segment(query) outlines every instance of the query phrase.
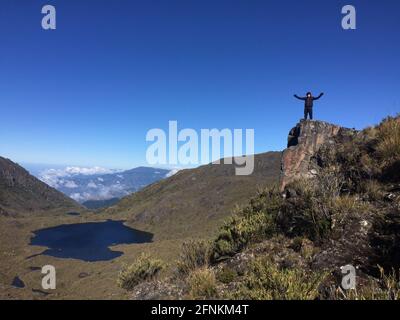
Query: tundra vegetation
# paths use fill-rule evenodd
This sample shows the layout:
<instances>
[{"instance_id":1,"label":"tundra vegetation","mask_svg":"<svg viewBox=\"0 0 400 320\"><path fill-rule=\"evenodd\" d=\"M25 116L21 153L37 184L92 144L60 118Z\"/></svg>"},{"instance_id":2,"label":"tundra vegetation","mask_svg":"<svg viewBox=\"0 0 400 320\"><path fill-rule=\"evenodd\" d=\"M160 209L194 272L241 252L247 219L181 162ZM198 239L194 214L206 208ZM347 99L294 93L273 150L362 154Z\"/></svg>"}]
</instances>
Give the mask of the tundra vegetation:
<instances>
[{"instance_id":1,"label":"tundra vegetation","mask_svg":"<svg viewBox=\"0 0 400 320\"><path fill-rule=\"evenodd\" d=\"M312 158L310 165L318 172L311 177L300 178L286 186L284 196L275 186L260 190L244 207L238 207L220 228L211 240L190 240L182 245L181 254L173 274L164 276L156 285L149 277L139 277L143 281L140 290L159 290L161 297L164 287L180 287L171 298L214 299L398 299L400 291L399 283L400 179L400 117L389 117L376 126L364 129L345 138L337 137L334 142L321 147ZM351 264L357 268L356 289L345 290L341 285L340 266ZM132 288L140 279L130 282L128 289ZM131 298L141 298L140 294L133 294Z\"/></svg>"}]
</instances>

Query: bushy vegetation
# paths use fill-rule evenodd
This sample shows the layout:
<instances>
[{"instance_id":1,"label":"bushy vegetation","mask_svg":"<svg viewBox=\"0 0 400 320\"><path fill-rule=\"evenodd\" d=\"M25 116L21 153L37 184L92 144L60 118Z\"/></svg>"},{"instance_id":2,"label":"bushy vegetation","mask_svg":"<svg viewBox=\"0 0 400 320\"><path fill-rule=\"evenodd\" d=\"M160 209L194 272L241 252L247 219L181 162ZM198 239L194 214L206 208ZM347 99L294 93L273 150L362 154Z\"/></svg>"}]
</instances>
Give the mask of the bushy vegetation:
<instances>
[{"instance_id":1,"label":"bushy vegetation","mask_svg":"<svg viewBox=\"0 0 400 320\"><path fill-rule=\"evenodd\" d=\"M215 298L217 293L217 284L215 275L213 270L205 267L205 268L196 269L190 273L186 280L188 285L189 297L192 299L208 299Z\"/></svg>"},{"instance_id":2,"label":"bushy vegetation","mask_svg":"<svg viewBox=\"0 0 400 320\"><path fill-rule=\"evenodd\" d=\"M213 259L218 260L224 257L231 256L238 252L250 243L260 241L269 237L275 233L275 216L283 200L276 189L268 189L263 191L258 192L257 196L250 200L250 204L242 209L238 209L236 213L230 218L226 222L222 227L213 245Z\"/></svg>"},{"instance_id":3,"label":"bushy vegetation","mask_svg":"<svg viewBox=\"0 0 400 320\"><path fill-rule=\"evenodd\" d=\"M312 300L317 298L319 294L318 289L326 274L324 273L309 271L305 271L300 268L286 269L281 269L264 257L255 259L250 265L237 291L231 293L231 297L235 299L275 300L295 300L302 299Z\"/></svg>"},{"instance_id":4,"label":"bushy vegetation","mask_svg":"<svg viewBox=\"0 0 400 320\"><path fill-rule=\"evenodd\" d=\"M220 270L218 271L216 276L218 281L219 281L222 283L227 284L231 283L234 279L236 279L238 275L236 271L233 269L227 266L225 266Z\"/></svg>"},{"instance_id":5,"label":"bushy vegetation","mask_svg":"<svg viewBox=\"0 0 400 320\"><path fill-rule=\"evenodd\" d=\"M285 201L280 209L281 214L278 217L277 222L281 230L287 235L291 237L304 236L314 241L320 241L327 236L331 229L331 218L328 206L328 199L331 199L329 195L323 193L324 187L314 180L298 179L289 186L297 196L289 198L286 202Z\"/></svg>"},{"instance_id":6,"label":"bushy vegetation","mask_svg":"<svg viewBox=\"0 0 400 320\"><path fill-rule=\"evenodd\" d=\"M316 177L311 179L298 179L287 186L290 191L289 197L284 200L279 192L274 188L261 191L251 200L249 205L237 211L221 228L213 244L212 255L214 262L238 253L251 243L255 243L265 240L278 233L291 237L305 237L313 241L322 242L328 238L334 227L338 227L343 221L357 215L361 215L370 210L368 204L357 197L351 196L346 193L342 194L344 179L339 172L328 168L320 171Z\"/></svg>"},{"instance_id":7,"label":"bushy vegetation","mask_svg":"<svg viewBox=\"0 0 400 320\"><path fill-rule=\"evenodd\" d=\"M177 263L177 268L179 273L186 275L197 268L206 267L209 265L211 252L210 249L210 242L203 240L191 240L183 243L182 245L179 259Z\"/></svg>"},{"instance_id":8,"label":"bushy vegetation","mask_svg":"<svg viewBox=\"0 0 400 320\"><path fill-rule=\"evenodd\" d=\"M384 195L383 188L382 184L378 182L380 181L370 179L361 183L361 187L360 190L364 196L367 200L376 201L382 200Z\"/></svg>"},{"instance_id":9,"label":"bushy vegetation","mask_svg":"<svg viewBox=\"0 0 400 320\"><path fill-rule=\"evenodd\" d=\"M129 265L125 265L120 272L118 276L117 283L120 287L127 290L131 290L138 284L143 281L150 280L154 278L165 266L165 265L161 260L152 258L146 254L142 254L133 264Z\"/></svg>"},{"instance_id":10,"label":"bushy vegetation","mask_svg":"<svg viewBox=\"0 0 400 320\"><path fill-rule=\"evenodd\" d=\"M347 131L337 141L321 147L310 162L310 173L307 178L299 178L286 186L284 195L274 187L259 191L249 202L247 206L237 208L231 217L224 222L213 241L193 240L183 243L173 280L181 283L183 295L192 299L212 299L217 298L240 299L391 299L399 299L400 289L398 274L394 272L385 273L381 267L380 276L376 265L383 265L386 271L400 267L399 256L400 212L398 184L392 182L400 182L400 117L385 119L380 125L359 132ZM121 272L119 282L122 287L131 288L140 281L150 278L159 271L157 264L148 264L147 257ZM361 265L363 281L357 284L357 290L343 290L338 286L336 268L342 265L343 260ZM242 255L231 258L244 250ZM388 198L388 189L392 194Z\"/></svg>"},{"instance_id":11,"label":"bushy vegetation","mask_svg":"<svg viewBox=\"0 0 400 320\"><path fill-rule=\"evenodd\" d=\"M399 160L400 158L400 117L392 118L394 117L389 117L383 121L377 128L376 141L377 139L376 148L376 152L378 156L383 163L383 165L389 165Z\"/></svg>"},{"instance_id":12,"label":"bushy vegetation","mask_svg":"<svg viewBox=\"0 0 400 320\"><path fill-rule=\"evenodd\" d=\"M357 134L351 139L337 145L335 149L327 145L321 148L317 156L319 163L323 168L335 166L340 166L340 170L345 178L345 188L351 192L361 193L364 181L371 181L375 180L379 181L392 180L398 181L400 178L400 116L395 117L389 117L382 121L378 126L367 128Z\"/></svg>"}]
</instances>

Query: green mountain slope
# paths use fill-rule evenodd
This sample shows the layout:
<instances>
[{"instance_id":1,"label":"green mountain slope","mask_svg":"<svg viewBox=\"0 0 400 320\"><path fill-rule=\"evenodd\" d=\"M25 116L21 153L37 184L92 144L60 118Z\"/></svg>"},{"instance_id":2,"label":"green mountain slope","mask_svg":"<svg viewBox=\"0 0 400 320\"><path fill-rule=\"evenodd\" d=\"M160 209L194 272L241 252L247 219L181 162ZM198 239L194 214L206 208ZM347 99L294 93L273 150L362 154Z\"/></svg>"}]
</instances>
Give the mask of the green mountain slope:
<instances>
[{"instance_id":1,"label":"green mountain slope","mask_svg":"<svg viewBox=\"0 0 400 320\"><path fill-rule=\"evenodd\" d=\"M60 192L52 188L31 175L22 167L8 159L0 157L0 214L5 215L37 213L50 213L57 212L64 213L70 211L74 211L83 209L80 205Z\"/></svg>"},{"instance_id":2,"label":"green mountain slope","mask_svg":"<svg viewBox=\"0 0 400 320\"><path fill-rule=\"evenodd\" d=\"M123 198L118 204L105 210L105 214L120 213L127 214L129 218L128 223L155 233L155 239L176 238L180 237L210 234L217 229L221 220L231 214L236 204L242 204L260 188L278 182L280 169L281 152L269 152L255 156L255 168L253 174L248 176L235 176L235 166L226 164L211 164L192 169L183 170L169 178L153 184L134 194Z\"/></svg>"}]
</instances>

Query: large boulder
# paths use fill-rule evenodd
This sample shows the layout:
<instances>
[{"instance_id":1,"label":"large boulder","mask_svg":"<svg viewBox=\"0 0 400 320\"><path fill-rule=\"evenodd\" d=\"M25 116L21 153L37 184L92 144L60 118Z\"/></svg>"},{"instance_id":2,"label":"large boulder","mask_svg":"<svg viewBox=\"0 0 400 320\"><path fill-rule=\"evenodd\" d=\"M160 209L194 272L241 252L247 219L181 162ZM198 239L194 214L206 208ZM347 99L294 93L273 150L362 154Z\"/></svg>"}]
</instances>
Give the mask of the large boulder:
<instances>
[{"instance_id":1,"label":"large boulder","mask_svg":"<svg viewBox=\"0 0 400 320\"><path fill-rule=\"evenodd\" d=\"M284 191L286 185L299 178L306 178L314 176L317 172L311 165L310 161L322 145L327 144L335 145L335 137L346 135L355 131L355 130L344 128L340 126L321 121L305 120L301 120L295 127L290 130L288 138L288 144L287 149L285 149L282 156L281 165L280 190Z\"/></svg>"}]
</instances>

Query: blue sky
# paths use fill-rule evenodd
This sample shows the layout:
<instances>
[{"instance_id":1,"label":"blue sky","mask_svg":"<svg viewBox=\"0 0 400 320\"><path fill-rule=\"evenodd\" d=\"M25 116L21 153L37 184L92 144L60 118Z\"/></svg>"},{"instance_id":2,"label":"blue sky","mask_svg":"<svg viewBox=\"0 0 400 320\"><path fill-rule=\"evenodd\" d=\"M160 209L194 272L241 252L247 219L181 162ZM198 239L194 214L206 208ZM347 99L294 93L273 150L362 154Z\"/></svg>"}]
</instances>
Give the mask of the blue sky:
<instances>
[{"instance_id":1,"label":"blue sky","mask_svg":"<svg viewBox=\"0 0 400 320\"><path fill-rule=\"evenodd\" d=\"M315 118L359 129L378 122L384 117L400 112L400 2L396 0L304 1L195 0L123 1L56 0L40 1L2 0L0 14L0 109L1 115L0 138L0 155L18 162L85 165L96 165L118 168L128 168L146 164L145 153L149 144L145 140L147 130L154 128L167 129L169 120L177 120L179 128L232 128L255 128L255 152L284 149L288 131L303 116L302 103L292 97L294 93L301 95L310 90L317 94L322 90L326 94L314 107ZM57 8L57 31L44 31L41 27L41 6L51 4ZM341 27L341 7L352 3L357 9L357 30L344 31Z\"/></svg>"}]
</instances>

